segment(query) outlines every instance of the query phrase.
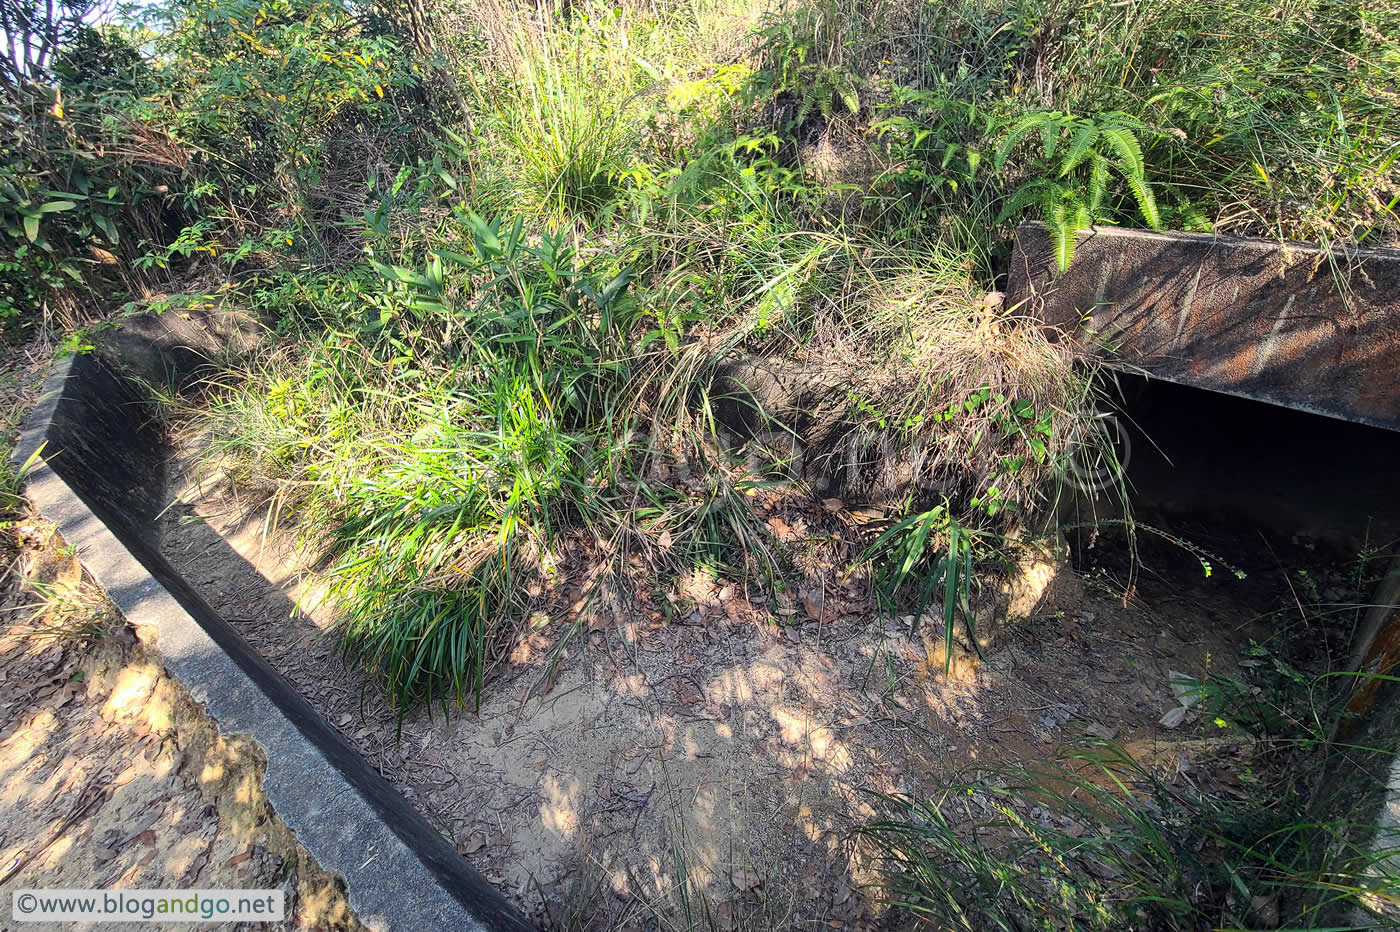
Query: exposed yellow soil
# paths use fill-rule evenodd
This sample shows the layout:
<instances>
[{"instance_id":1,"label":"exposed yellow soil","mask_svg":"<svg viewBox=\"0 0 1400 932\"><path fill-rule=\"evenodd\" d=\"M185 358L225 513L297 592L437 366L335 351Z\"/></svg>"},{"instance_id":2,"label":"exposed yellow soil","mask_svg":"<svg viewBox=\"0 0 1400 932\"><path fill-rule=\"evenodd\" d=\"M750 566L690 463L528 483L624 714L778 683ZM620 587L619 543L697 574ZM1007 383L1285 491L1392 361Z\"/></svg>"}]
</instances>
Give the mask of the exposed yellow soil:
<instances>
[{"instance_id":1,"label":"exposed yellow soil","mask_svg":"<svg viewBox=\"0 0 1400 932\"><path fill-rule=\"evenodd\" d=\"M286 919L274 928L359 929L336 879L317 867L274 813L261 792L262 752L245 736L223 736L181 684L165 673L156 656L82 573L79 564L48 525L38 520L21 523L22 552L5 556L8 571L0 595L0 877L0 893L20 888L273 888L286 892ZM0 928L10 928L10 896L4 895ZM126 923L85 927L128 930ZM38 584L21 589L19 578Z\"/></svg>"}]
</instances>

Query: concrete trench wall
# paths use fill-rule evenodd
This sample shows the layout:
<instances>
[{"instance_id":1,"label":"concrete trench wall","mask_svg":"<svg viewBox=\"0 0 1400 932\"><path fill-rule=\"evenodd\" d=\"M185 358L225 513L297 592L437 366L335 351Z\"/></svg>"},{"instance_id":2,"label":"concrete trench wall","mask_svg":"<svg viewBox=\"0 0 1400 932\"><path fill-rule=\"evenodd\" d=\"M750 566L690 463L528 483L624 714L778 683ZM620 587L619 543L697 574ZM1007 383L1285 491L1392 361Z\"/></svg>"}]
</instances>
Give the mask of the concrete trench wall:
<instances>
[{"instance_id":1,"label":"concrete trench wall","mask_svg":"<svg viewBox=\"0 0 1400 932\"><path fill-rule=\"evenodd\" d=\"M278 814L322 867L345 877L350 905L370 928L424 930L511 930L529 927L511 905L260 656L159 553L154 522L165 484L165 456L154 414L141 390L101 357L77 356L55 360L38 405L28 418L15 454L16 465L30 464L25 487L27 497L79 553L85 567L133 625L154 627L161 659L226 734L247 734L259 743L268 761L263 790ZM141 377L189 378L191 364L203 358L173 319L170 326L145 324L151 334L141 337L141 326L125 333L145 350L127 355Z\"/></svg>"},{"instance_id":2,"label":"concrete trench wall","mask_svg":"<svg viewBox=\"0 0 1400 932\"><path fill-rule=\"evenodd\" d=\"M1075 336L1089 335L1112 346L1114 363L1158 378L1392 430L1400 430L1400 249L1324 249L1316 245L1187 233L1155 233L1109 226L1080 231L1073 261L1064 273L1058 271L1048 228L1030 222L1017 228L1006 303Z\"/></svg>"}]
</instances>

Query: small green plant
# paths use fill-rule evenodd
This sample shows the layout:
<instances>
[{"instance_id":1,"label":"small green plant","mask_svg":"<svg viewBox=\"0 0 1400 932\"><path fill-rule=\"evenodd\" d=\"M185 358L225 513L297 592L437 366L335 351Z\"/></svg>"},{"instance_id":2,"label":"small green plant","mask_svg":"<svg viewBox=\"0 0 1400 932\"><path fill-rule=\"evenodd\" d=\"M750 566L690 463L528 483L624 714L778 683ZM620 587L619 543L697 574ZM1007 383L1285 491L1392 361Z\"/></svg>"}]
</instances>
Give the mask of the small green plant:
<instances>
[{"instance_id":1,"label":"small green plant","mask_svg":"<svg viewBox=\"0 0 1400 932\"><path fill-rule=\"evenodd\" d=\"M816 9L793 15L771 15L757 33L760 51L768 66L755 74L751 95L761 98L790 98L794 103L788 128L795 129L803 126L815 110L827 122L840 114L850 118L860 113L860 75L845 63L846 50L827 34L833 27L832 19Z\"/></svg>"},{"instance_id":2,"label":"small green plant","mask_svg":"<svg viewBox=\"0 0 1400 932\"><path fill-rule=\"evenodd\" d=\"M39 597L37 602L12 608L8 611L27 613L20 627L11 629L15 634L40 642L69 641L90 641L110 634L113 618L111 606L102 591L82 580L73 585L40 582L32 579L26 582L26 588Z\"/></svg>"},{"instance_id":3,"label":"small green plant","mask_svg":"<svg viewBox=\"0 0 1400 932\"><path fill-rule=\"evenodd\" d=\"M16 525L13 517L21 515L26 511L27 505L23 493L26 477L39 461L45 445L41 444L19 468L15 468L7 456L0 464L0 532L7 531ZM8 445L11 438L4 438L4 443Z\"/></svg>"},{"instance_id":4,"label":"small green plant","mask_svg":"<svg viewBox=\"0 0 1400 932\"><path fill-rule=\"evenodd\" d=\"M15 470L8 461L0 465L0 515L8 515L19 510L23 502L22 495L23 482L21 473Z\"/></svg>"},{"instance_id":5,"label":"small green plant","mask_svg":"<svg viewBox=\"0 0 1400 932\"><path fill-rule=\"evenodd\" d=\"M888 144L892 165L889 176L924 196L941 194L949 204L970 200L985 159L985 147L997 124L995 112L981 109L976 102L959 99L936 92L901 86L895 90L894 98L882 107L888 113L871 128Z\"/></svg>"},{"instance_id":6,"label":"small green plant","mask_svg":"<svg viewBox=\"0 0 1400 932\"><path fill-rule=\"evenodd\" d=\"M1161 216L1148 178L1139 137L1153 132L1146 124L1124 113L1107 113L1085 118L1058 111L1033 111L1013 124L994 155L994 168L1002 172L1014 150L1033 134L1037 134L1040 145L1035 158L1024 171L1027 179L1007 197L997 218L998 224L1014 218L1033 205L1038 206L1040 217L1051 229L1056 261L1061 271L1067 269L1074 252L1077 231L1123 215L1123 209L1114 199L1110 184L1115 176L1127 187L1131 202L1150 229L1162 228Z\"/></svg>"},{"instance_id":7,"label":"small green plant","mask_svg":"<svg viewBox=\"0 0 1400 932\"><path fill-rule=\"evenodd\" d=\"M922 613L941 585L943 592L941 611L945 642L945 670L951 667L952 648L958 617L962 617L970 642L977 645L971 599L974 582L974 542L982 535L965 527L953 516L946 502L925 512L903 519L884 531L862 554L862 561L876 561L878 587L884 607L893 610L908 583L914 586L912 636L916 633Z\"/></svg>"}]
</instances>

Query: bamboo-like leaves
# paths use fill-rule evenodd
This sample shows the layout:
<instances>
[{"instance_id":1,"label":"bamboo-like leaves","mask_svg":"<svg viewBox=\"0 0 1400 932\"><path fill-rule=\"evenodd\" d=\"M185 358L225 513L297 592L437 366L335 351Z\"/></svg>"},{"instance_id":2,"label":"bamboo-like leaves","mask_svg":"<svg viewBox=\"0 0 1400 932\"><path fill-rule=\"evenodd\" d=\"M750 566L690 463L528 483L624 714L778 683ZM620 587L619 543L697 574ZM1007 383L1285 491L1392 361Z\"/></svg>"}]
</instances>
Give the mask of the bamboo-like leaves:
<instances>
[{"instance_id":1,"label":"bamboo-like leaves","mask_svg":"<svg viewBox=\"0 0 1400 932\"><path fill-rule=\"evenodd\" d=\"M939 585L943 587L942 619L945 639L945 670L951 667L952 647L957 619L961 612L971 640L976 644L971 602L973 534L953 517L945 503L902 520L886 530L866 550L860 559L874 561L881 566L878 575L882 600L887 604L895 604L899 590L922 577L913 607L911 636L916 635L922 614Z\"/></svg>"}]
</instances>

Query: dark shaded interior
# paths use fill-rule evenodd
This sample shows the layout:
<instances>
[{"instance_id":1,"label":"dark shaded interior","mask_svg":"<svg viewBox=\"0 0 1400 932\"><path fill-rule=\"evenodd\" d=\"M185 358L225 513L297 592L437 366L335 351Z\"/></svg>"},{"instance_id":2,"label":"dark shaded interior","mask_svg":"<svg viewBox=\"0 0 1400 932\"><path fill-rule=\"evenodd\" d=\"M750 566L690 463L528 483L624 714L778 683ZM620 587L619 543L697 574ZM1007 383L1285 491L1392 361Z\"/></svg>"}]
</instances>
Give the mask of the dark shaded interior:
<instances>
[{"instance_id":1,"label":"dark shaded interior","mask_svg":"<svg viewBox=\"0 0 1400 932\"><path fill-rule=\"evenodd\" d=\"M1245 526L1306 545L1324 543L1349 549L1381 548L1400 538L1400 433L1156 379L1118 375L1121 409L1133 440L1128 472L1134 502L1141 511L1169 513Z\"/></svg>"}]
</instances>

